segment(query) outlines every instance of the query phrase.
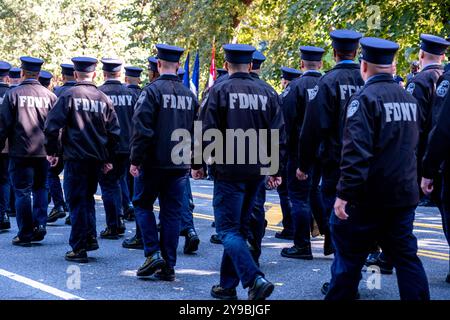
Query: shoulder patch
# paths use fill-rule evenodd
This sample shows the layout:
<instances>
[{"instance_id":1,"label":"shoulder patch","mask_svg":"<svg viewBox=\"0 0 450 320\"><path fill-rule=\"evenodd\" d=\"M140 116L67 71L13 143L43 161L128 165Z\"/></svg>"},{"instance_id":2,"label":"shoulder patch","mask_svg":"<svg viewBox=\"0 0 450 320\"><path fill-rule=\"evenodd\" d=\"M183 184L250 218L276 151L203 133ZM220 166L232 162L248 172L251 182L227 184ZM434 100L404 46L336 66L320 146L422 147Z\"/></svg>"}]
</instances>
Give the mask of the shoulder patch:
<instances>
[{"instance_id":1,"label":"shoulder patch","mask_svg":"<svg viewBox=\"0 0 450 320\"><path fill-rule=\"evenodd\" d=\"M436 92L437 96L442 97L444 97L447 93L449 89L450 85L449 81L447 80L443 80L440 84L436 90Z\"/></svg>"},{"instance_id":2,"label":"shoulder patch","mask_svg":"<svg viewBox=\"0 0 450 320\"><path fill-rule=\"evenodd\" d=\"M146 94L145 90L143 91L142 91L137 101L137 104L141 104L145 99L146 98Z\"/></svg>"},{"instance_id":3,"label":"shoulder patch","mask_svg":"<svg viewBox=\"0 0 450 320\"><path fill-rule=\"evenodd\" d=\"M415 83L411 83L407 86L406 91L409 92L411 94L413 94L415 87Z\"/></svg>"},{"instance_id":4,"label":"shoulder patch","mask_svg":"<svg viewBox=\"0 0 450 320\"><path fill-rule=\"evenodd\" d=\"M291 87L289 86L282 92L281 97L282 98L286 97L289 93L291 89Z\"/></svg>"},{"instance_id":5,"label":"shoulder patch","mask_svg":"<svg viewBox=\"0 0 450 320\"><path fill-rule=\"evenodd\" d=\"M360 104L358 100L355 100L351 102L347 109L347 118L349 118L353 116L359 108L359 106Z\"/></svg>"},{"instance_id":6,"label":"shoulder patch","mask_svg":"<svg viewBox=\"0 0 450 320\"><path fill-rule=\"evenodd\" d=\"M307 89L309 101L313 100L316 97L319 90L319 88L317 84L315 87L311 89Z\"/></svg>"}]
</instances>

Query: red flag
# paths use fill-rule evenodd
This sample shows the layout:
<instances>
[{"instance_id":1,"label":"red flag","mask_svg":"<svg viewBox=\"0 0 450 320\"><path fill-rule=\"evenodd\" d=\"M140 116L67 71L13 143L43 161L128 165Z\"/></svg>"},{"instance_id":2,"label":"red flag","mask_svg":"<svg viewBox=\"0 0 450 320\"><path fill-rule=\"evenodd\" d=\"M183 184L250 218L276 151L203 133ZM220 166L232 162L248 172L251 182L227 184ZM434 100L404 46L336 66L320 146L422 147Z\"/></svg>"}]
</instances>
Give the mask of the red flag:
<instances>
[{"instance_id":1,"label":"red flag","mask_svg":"<svg viewBox=\"0 0 450 320\"><path fill-rule=\"evenodd\" d=\"M216 74L215 55L215 38L213 41L212 53L210 69L208 84L208 88L211 88L213 85L216 79Z\"/></svg>"}]
</instances>

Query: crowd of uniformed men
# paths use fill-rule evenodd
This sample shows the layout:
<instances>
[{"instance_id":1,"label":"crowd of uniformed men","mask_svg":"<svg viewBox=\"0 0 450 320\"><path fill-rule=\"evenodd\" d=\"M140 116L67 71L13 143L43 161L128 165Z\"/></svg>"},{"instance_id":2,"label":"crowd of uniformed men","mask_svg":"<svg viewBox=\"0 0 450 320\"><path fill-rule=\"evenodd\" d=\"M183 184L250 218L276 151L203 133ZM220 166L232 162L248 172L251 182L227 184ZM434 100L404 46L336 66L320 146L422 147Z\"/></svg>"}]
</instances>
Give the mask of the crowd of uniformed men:
<instances>
[{"instance_id":1,"label":"crowd of uniformed men","mask_svg":"<svg viewBox=\"0 0 450 320\"><path fill-rule=\"evenodd\" d=\"M445 52L450 43L441 37L424 34L420 37L419 72L409 78L405 91L395 76L395 55L399 47L396 43L384 39L365 37L353 30L335 30L330 33L336 66L323 74L321 70L324 48L301 46L301 70L282 67L283 92L281 96L259 76L265 56L250 45L228 44L223 46L226 61L215 84L204 92L201 106L192 92L182 84L179 73L182 48L161 44L156 46L158 56L149 58L149 84L140 89L141 68L125 66L125 85L122 81L122 60L102 58L104 84L98 87L94 83L98 59L87 57L74 57L71 64L61 64L63 84L49 91L52 74L41 70L44 60L21 56L21 68L12 68L8 62L0 62L0 190L0 230L10 229L9 216L16 216L19 231L12 241L13 245L28 247L46 237L46 225L66 216L66 224L71 224L70 251L65 254L66 260L82 263L88 262L87 251L98 250L94 194L100 184L107 225L99 236L106 239L118 239L125 231L124 219L136 222L136 235L121 244L126 248L144 249L146 259L136 275L170 282L175 279L176 252L180 235L185 237L184 254L198 251L199 239L194 227L192 212L194 207L189 177L200 179L208 175L214 179L213 209L217 234L211 236L211 242L222 244L224 249L220 271L220 282L211 289L211 296L220 299L236 299L236 287L241 283L248 290L248 299L266 299L274 289L260 268L261 243L266 227L264 204L266 189L277 189L283 214L283 229L275 237L294 241L292 247L281 250L282 257L312 260L311 233L324 235L324 255L334 254L330 281L322 286L326 299L357 299L363 264L378 266L382 273L396 271L401 299L425 300L430 298L426 274L417 253L417 241L413 233L415 210L421 196L429 195L441 212L445 234L450 243L450 119L450 70L444 71ZM194 120L201 120L203 131L217 129L224 134L229 129L279 130L275 143L280 161L278 172L267 178L261 175L262 162L241 164L192 162L173 163L172 152L177 143L170 138L175 129L185 129L193 134ZM259 95L251 109L245 103L245 95ZM158 224L155 218L153 205L158 198L160 209ZM47 210L50 200L54 206L48 215ZM64 169L63 189L59 176Z\"/></svg>"}]
</instances>

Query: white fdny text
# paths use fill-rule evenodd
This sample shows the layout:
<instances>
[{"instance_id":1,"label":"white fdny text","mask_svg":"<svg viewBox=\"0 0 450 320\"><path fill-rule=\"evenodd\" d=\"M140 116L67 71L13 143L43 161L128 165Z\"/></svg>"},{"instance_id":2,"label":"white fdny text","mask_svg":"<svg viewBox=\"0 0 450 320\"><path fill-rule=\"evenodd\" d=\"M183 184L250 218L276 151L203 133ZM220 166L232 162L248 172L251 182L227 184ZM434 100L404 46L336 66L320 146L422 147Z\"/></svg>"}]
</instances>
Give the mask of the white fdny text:
<instances>
[{"instance_id":1,"label":"white fdny text","mask_svg":"<svg viewBox=\"0 0 450 320\"><path fill-rule=\"evenodd\" d=\"M399 121L410 121L417 122L417 105L414 103L403 103L405 102L399 103L394 102L392 103L384 103L384 107L386 112L386 122Z\"/></svg>"},{"instance_id":2,"label":"white fdny text","mask_svg":"<svg viewBox=\"0 0 450 320\"><path fill-rule=\"evenodd\" d=\"M268 97L263 95L254 94L238 93L229 93L229 109L233 109L237 108L242 109L259 110L266 111L268 101Z\"/></svg>"},{"instance_id":3,"label":"white fdny text","mask_svg":"<svg viewBox=\"0 0 450 320\"><path fill-rule=\"evenodd\" d=\"M132 96L130 95L111 95L107 96L109 97L115 107L116 106L121 107L132 106Z\"/></svg>"},{"instance_id":4,"label":"white fdny text","mask_svg":"<svg viewBox=\"0 0 450 320\"><path fill-rule=\"evenodd\" d=\"M95 113L104 113L105 109L106 109L107 105L105 102L101 101L93 100L82 98L74 98L74 106L76 111L83 111Z\"/></svg>"},{"instance_id":5,"label":"white fdny text","mask_svg":"<svg viewBox=\"0 0 450 320\"><path fill-rule=\"evenodd\" d=\"M35 108L42 109L42 108L47 109L50 107L51 103L50 98L46 97L26 96L20 96L18 97L19 101L19 107Z\"/></svg>"},{"instance_id":6,"label":"white fdny text","mask_svg":"<svg viewBox=\"0 0 450 320\"><path fill-rule=\"evenodd\" d=\"M356 92L360 90L362 87L363 86L347 85L340 85L340 92L341 100L346 100Z\"/></svg>"},{"instance_id":7,"label":"white fdny text","mask_svg":"<svg viewBox=\"0 0 450 320\"><path fill-rule=\"evenodd\" d=\"M162 95L163 101L163 108L166 109L171 108L169 109L188 110L192 110L192 108L193 98L188 96L180 96L165 94Z\"/></svg>"}]
</instances>

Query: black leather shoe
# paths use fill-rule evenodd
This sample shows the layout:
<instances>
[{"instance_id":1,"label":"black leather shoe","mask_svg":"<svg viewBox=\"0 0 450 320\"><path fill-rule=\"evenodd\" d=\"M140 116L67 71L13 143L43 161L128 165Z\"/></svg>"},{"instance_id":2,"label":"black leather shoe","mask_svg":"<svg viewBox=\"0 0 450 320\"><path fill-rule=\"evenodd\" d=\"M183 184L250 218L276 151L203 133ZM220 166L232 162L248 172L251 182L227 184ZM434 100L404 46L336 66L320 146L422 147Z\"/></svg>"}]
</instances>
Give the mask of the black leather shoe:
<instances>
[{"instance_id":1,"label":"black leather shoe","mask_svg":"<svg viewBox=\"0 0 450 320\"><path fill-rule=\"evenodd\" d=\"M211 234L210 242L214 244L223 244L223 243L218 234L213 234L212 236Z\"/></svg>"},{"instance_id":2,"label":"black leather shoe","mask_svg":"<svg viewBox=\"0 0 450 320\"><path fill-rule=\"evenodd\" d=\"M175 281L175 272L173 268L165 267L155 273L154 276L153 276L155 280L167 281L170 282Z\"/></svg>"},{"instance_id":3,"label":"black leather shoe","mask_svg":"<svg viewBox=\"0 0 450 320\"><path fill-rule=\"evenodd\" d=\"M214 285L212 288L210 293L213 298L223 300L237 300L237 293L235 288L231 288L227 289L223 288L219 285Z\"/></svg>"},{"instance_id":4,"label":"black leather shoe","mask_svg":"<svg viewBox=\"0 0 450 320\"><path fill-rule=\"evenodd\" d=\"M118 230L114 230L111 228L107 227L107 228L100 232L100 237L103 239L116 240L120 237L118 232L116 231Z\"/></svg>"},{"instance_id":5,"label":"black leather shoe","mask_svg":"<svg viewBox=\"0 0 450 320\"><path fill-rule=\"evenodd\" d=\"M312 246L309 246L301 248L295 245L293 247L287 248L283 248L281 252L281 256L288 258L300 259L305 260L312 260L313 258L311 247Z\"/></svg>"},{"instance_id":6,"label":"black leather shoe","mask_svg":"<svg viewBox=\"0 0 450 320\"><path fill-rule=\"evenodd\" d=\"M58 206L60 207L54 207L50 212L50 213L47 218L47 222L52 223L56 221L61 218L64 218L66 215L64 210L62 206Z\"/></svg>"},{"instance_id":7,"label":"black leather shoe","mask_svg":"<svg viewBox=\"0 0 450 320\"><path fill-rule=\"evenodd\" d=\"M249 289L248 294L248 300L264 300L269 297L272 293L274 289L274 285L263 277L262 276L258 276L255 280L253 286Z\"/></svg>"},{"instance_id":8,"label":"black leather shoe","mask_svg":"<svg viewBox=\"0 0 450 320\"><path fill-rule=\"evenodd\" d=\"M137 274L138 277L147 277L152 275L157 271L165 267L165 261L163 260L159 251L158 251L146 258L146 260L142 266L138 269Z\"/></svg>"},{"instance_id":9,"label":"black leather shoe","mask_svg":"<svg viewBox=\"0 0 450 320\"><path fill-rule=\"evenodd\" d=\"M195 230L193 229L189 229L185 238L184 253L187 254L191 254L197 251L199 246L200 240Z\"/></svg>"},{"instance_id":10,"label":"black leather shoe","mask_svg":"<svg viewBox=\"0 0 450 320\"><path fill-rule=\"evenodd\" d=\"M324 245L324 255L326 256L330 256L328 255L334 254L334 249L331 241L331 237L330 234L325 234Z\"/></svg>"},{"instance_id":11,"label":"black leather shoe","mask_svg":"<svg viewBox=\"0 0 450 320\"><path fill-rule=\"evenodd\" d=\"M3 216L0 216L0 230L7 230L11 228L11 226L9 218L5 213Z\"/></svg>"},{"instance_id":12,"label":"black leather shoe","mask_svg":"<svg viewBox=\"0 0 450 320\"><path fill-rule=\"evenodd\" d=\"M68 251L65 256L65 260L73 262L82 263L88 263L88 259L87 252L84 250L80 250L75 252L73 251Z\"/></svg>"},{"instance_id":13,"label":"black leather shoe","mask_svg":"<svg viewBox=\"0 0 450 320\"><path fill-rule=\"evenodd\" d=\"M12 244L16 246L29 247L33 246L32 245L30 241L21 240L18 236L17 236L12 239Z\"/></svg>"},{"instance_id":14,"label":"black leather shoe","mask_svg":"<svg viewBox=\"0 0 450 320\"><path fill-rule=\"evenodd\" d=\"M370 254L365 264L367 267L374 266L378 267L380 271L380 273L385 275L389 275L393 274L393 271L394 267L391 263L384 259L384 255L380 252L376 257L375 254L372 258Z\"/></svg>"},{"instance_id":15,"label":"black leather shoe","mask_svg":"<svg viewBox=\"0 0 450 320\"><path fill-rule=\"evenodd\" d=\"M375 253L370 253L366 260L365 265L366 266L374 265L378 262L378 258L381 253L382 252L373 252Z\"/></svg>"},{"instance_id":16,"label":"black leather shoe","mask_svg":"<svg viewBox=\"0 0 450 320\"><path fill-rule=\"evenodd\" d=\"M124 248L133 249L139 249L143 250L144 248L143 241L135 235L131 238L129 238L125 239L122 243L122 247Z\"/></svg>"},{"instance_id":17,"label":"black leather shoe","mask_svg":"<svg viewBox=\"0 0 450 320\"><path fill-rule=\"evenodd\" d=\"M275 238L280 239L289 240L293 240L294 238L294 237L293 233L289 232L285 231L287 230L283 230L280 232L276 232L275 234Z\"/></svg>"},{"instance_id":18,"label":"black leather shoe","mask_svg":"<svg viewBox=\"0 0 450 320\"><path fill-rule=\"evenodd\" d=\"M65 224L67 225L71 225L71 223L70 216L67 216L65 220Z\"/></svg>"},{"instance_id":19,"label":"black leather shoe","mask_svg":"<svg viewBox=\"0 0 450 320\"><path fill-rule=\"evenodd\" d=\"M87 246L86 251L94 251L99 249L99 245L97 239L94 237L88 237L87 242Z\"/></svg>"},{"instance_id":20,"label":"black leather shoe","mask_svg":"<svg viewBox=\"0 0 450 320\"><path fill-rule=\"evenodd\" d=\"M43 225L36 227L33 232L33 235L31 239L31 242L39 242L43 240L47 232L45 226L41 226Z\"/></svg>"},{"instance_id":21,"label":"black leather shoe","mask_svg":"<svg viewBox=\"0 0 450 320\"><path fill-rule=\"evenodd\" d=\"M321 292L323 295L327 295L327 294L329 290L330 283L329 282L325 282L322 286L321 288ZM357 300L360 299L360 295L359 290L356 295L356 298Z\"/></svg>"},{"instance_id":22,"label":"black leather shoe","mask_svg":"<svg viewBox=\"0 0 450 320\"><path fill-rule=\"evenodd\" d=\"M445 281L448 283L450 283L450 271L447 276Z\"/></svg>"},{"instance_id":23,"label":"black leather shoe","mask_svg":"<svg viewBox=\"0 0 450 320\"><path fill-rule=\"evenodd\" d=\"M135 221L135 214L134 207L132 206L130 206L125 209L124 210L124 219L128 221Z\"/></svg>"},{"instance_id":24,"label":"black leather shoe","mask_svg":"<svg viewBox=\"0 0 450 320\"><path fill-rule=\"evenodd\" d=\"M126 230L126 226L124 221L123 218L120 217L119 220L119 226L117 228L117 232L119 235L123 235L124 234Z\"/></svg>"}]
</instances>

